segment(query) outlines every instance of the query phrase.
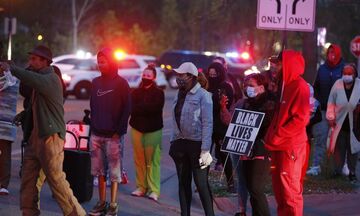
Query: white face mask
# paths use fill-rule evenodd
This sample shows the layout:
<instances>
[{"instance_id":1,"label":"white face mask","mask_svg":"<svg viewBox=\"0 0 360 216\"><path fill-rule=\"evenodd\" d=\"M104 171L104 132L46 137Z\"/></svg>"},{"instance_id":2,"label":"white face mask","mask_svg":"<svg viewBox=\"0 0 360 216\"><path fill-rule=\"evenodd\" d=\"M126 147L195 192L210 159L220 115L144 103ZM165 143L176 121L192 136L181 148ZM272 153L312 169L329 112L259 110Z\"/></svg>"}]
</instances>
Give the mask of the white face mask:
<instances>
[{"instance_id":1,"label":"white face mask","mask_svg":"<svg viewBox=\"0 0 360 216\"><path fill-rule=\"evenodd\" d=\"M351 75L343 75L342 78L344 83L348 84L353 82L353 76Z\"/></svg>"},{"instance_id":2,"label":"white face mask","mask_svg":"<svg viewBox=\"0 0 360 216\"><path fill-rule=\"evenodd\" d=\"M246 88L246 92L249 98L255 98L256 97L258 93L256 91L255 87L250 87L250 86Z\"/></svg>"}]
</instances>

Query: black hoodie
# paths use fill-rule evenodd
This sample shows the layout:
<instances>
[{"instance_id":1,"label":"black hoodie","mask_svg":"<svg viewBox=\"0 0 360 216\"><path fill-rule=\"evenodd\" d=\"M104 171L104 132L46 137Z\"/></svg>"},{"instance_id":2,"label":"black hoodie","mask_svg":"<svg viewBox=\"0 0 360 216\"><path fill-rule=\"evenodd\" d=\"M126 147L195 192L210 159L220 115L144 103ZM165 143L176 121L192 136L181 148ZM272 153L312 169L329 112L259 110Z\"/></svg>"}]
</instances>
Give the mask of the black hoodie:
<instances>
[{"instance_id":1,"label":"black hoodie","mask_svg":"<svg viewBox=\"0 0 360 216\"><path fill-rule=\"evenodd\" d=\"M215 138L220 138L222 139L225 135L227 128L227 126L223 124L220 118L220 100L222 95L228 96L227 97L229 102L227 106L228 110L229 109L233 102L234 94L233 89L229 83L225 80L226 76L225 75L225 70L223 66L219 63L215 62L210 65L207 71L206 75L209 82L209 87L208 91L212 93L213 105L213 119L214 121L213 134ZM213 67L217 73L217 77L213 78L209 77L209 72Z\"/></svg>"},{"instance_id":2,"label":"black hoodie","mask_svg":"<svg viewBox=\"0 0 360 216\"><path fill-rule=\"evenodd\" d=\"M111 137L116 133L120 136L126 134L127 130L128 120L131 109L131 104L130 89L127 81L117 74L117 67L116 61L113 57L113 50L106 48L101 50L98 54L106 57L109 61L111 65L111 73L95 78L92 82L92 86L90 103L91 115L91 130L95 135L105 137Z\"/></svg>"}]
</instances>

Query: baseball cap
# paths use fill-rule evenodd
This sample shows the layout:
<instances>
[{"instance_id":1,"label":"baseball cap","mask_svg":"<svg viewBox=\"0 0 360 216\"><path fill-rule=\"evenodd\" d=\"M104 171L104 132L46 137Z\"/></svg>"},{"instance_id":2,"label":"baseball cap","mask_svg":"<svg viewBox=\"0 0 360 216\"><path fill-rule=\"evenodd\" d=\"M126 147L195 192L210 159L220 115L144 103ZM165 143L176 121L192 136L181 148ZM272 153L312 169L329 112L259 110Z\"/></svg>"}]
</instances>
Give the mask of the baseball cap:
<instances>
[{"instance_id":1,"label":"baseball cap","mask_svg":"<svg viewBox=\"0 0 360 216\"><path fill-rule=\"evenodd\" d=\"M51 63L52 63L52 54L51 50L48 47L41 45L37 46L31 51L27 53L30 54L34 55L39 56L46 59L47 60Z\"/></svg>"},{"instance_id":2,"label":"baseball cap","mask_svg":"<svg viewBox=\"0 0 360 216\"><path fill-rule=\"evenodd\" d=\"M175 72L181 74L185 74L187 73L192 74L192 75L197 77L198 75L198 71L197 67L192 63L190 62L185 62L179 66L179 68L174 69Z\"/></svg>"}]
</instances>

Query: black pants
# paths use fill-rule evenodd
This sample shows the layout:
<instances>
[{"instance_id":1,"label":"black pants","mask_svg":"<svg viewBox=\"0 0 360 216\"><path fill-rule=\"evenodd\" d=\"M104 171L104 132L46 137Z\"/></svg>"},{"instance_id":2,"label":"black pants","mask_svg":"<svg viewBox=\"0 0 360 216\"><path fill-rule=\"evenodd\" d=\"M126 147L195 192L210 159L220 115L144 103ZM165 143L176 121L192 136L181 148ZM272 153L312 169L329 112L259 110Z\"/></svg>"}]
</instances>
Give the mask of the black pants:
<instances>
[{"instance_id":1,"label":"black pants","mask_svg":"<svg viewBox=\"0 0 360 216\"><path fill-rule=\"evenodd\" d=\"M12 142L10 141L4 140L0 140L0 187L2 188L6 188L7 190L10 181L11 173L11 150Z\"/></svg>"},{"instance_id":2,"label":"black pants","mask_svg":"<svg viewBox=\"0 0 360 216\"><path fill-rule=\"evenodd\" d=\"M224 166L224 171L227 181L227 185L229 186L234 184L233 174L232 161L228 153L227 152L223 152L221 151L222 139L217 138L213 137L213 141L215 145L215 154L217 158ZM227 158L227 161L226 160Z\"/></svg>"},{"instance_id":3,"label":"black pants","mask_svg":"<svg viewBox=\"0 0 360 216\"><path fill-rule=\"evenodd\" d=\"M335 168L335 172L341 175L345 160L346 157L347 161L348 168L351 174L355 174L357 161L358 153L353 154L351 153L350 136L350 131L346 131L340 130L337 139L334 152Z\"/></svg>"},{"instance_id":4,"label":"black pants","mask_svg":"<svg viewBox=\"0 0 360 216\"><path fill-rule=\"evenodd\" d=\"M179 187L179 196L181 212L181 216L190 216L190 212L192 196L192 190L191 185L193 176L195 183L198 190L199 194L202 204L206 216L214 216L213 204L213 200L210 187L208 181L208 177L209 167L204 169L200 169L199 160L201 149L201 142L187 140L181 139L182 140L177 140L172 143L169 154L173 159L175 163L178 177Z\"/></svg>"},{"instance_id":5,"label":"black pants","mask_svg":"<svg viewBox=\"0 0 360 216\"><path fill-rule=\"evenodd\" d=\"M250 201L252 208L252 216L270 216L269 208L266 196L264 192L265 189L266 177L269 173L269 168L270 164L267 158L264 160L243 160L243 171L246 182L247 188L250 195Z\"/></svg>"}]
</instances>

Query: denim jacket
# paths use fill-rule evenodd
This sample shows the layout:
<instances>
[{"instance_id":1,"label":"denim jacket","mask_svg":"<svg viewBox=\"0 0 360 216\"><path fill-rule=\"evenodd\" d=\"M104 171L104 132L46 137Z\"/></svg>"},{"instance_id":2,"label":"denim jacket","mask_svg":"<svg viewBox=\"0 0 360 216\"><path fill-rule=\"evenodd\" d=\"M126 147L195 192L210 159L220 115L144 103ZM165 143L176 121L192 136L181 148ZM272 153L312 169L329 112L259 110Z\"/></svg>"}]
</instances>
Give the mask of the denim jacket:
<instances>
[{"instance_id":1,"label":"denim jacket","mask_svg":"<svg viewBox=\"0 0 360 216\"><path fill-rule=\"evenodd\" d=\"M213 113L212 115L213 106L211 94L201 87L198 82L189 92L186 96L184 104L181 112L180 125L180 130L178 127L175 118L175 107L177 103L177 96L175 99L173 105L172 117L173 133L171 139L173 141L179 139L186 139L194 141L201 141L202 143L201 150L210 150L212 140L213 120Z\"/></svg>"}]
</instances>

